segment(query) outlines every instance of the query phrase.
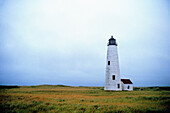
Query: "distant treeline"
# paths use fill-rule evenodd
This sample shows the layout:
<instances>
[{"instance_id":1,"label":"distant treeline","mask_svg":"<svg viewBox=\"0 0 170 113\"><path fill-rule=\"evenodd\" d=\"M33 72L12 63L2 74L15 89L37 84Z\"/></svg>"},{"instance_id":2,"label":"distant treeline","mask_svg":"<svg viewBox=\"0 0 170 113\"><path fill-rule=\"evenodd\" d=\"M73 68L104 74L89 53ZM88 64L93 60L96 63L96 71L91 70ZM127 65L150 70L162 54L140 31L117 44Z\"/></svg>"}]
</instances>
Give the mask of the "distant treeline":
<instances>
[{"instance_id":1,"label":"distant treeline","mask_svg":"<svg viewBox=\"0 0 170 113\"><path fill-rule=\"evenodd\" d=\"M170 87L161 87L157 86L155 87L134 87L134 90L136 91L140 90L139 91L145 90L143 91L161 91L165 90L170 91Z\"/></svg>"},{"instance_id":2,"label":"distant treeline","mask_svg":"<svg viewBox=\"0 0 170 113\"><path fill-rule=\"evenodd\" d=\"M0 89L5 89L18 88L22 87L33 88L41 88L42 86L42 88L46 87L47 88L62 87L75 87L73 86L59 85L42 85L28 86L12 86L4 85L0 85ZM133 88L135 92L136 91L170 91L170 87L166 86L168 87L154 86L156 87L135 87ZM104 90L104 87L92 87L88 86L90 87L84 86L74 86L77 87L82 87L96 89L100 89Z\"/></svg>"},{"instance_id":3,"label":"distant treeline","mask_svg":"<svg viewBox=\"0 0 170 113\"><path fill-rule=\"evenodd\" d=\"M7 89L16 88L20 88L20 86L12 86L0 85L0 89Z\"/></svg>"}]
</instances>

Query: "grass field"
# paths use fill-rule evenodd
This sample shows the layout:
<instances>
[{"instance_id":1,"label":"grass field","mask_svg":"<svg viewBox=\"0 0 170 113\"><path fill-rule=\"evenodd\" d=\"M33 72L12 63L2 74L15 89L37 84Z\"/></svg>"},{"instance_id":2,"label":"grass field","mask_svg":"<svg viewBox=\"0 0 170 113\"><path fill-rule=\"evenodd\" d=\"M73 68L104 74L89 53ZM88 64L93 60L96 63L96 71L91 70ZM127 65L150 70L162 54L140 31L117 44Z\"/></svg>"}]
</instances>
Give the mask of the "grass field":
<instances>
[{"instance_id":1,"label":"grass field","mask_svg":"<svg viewBox=\"0 0 170 113\"><path fill-rule=\"evenodd\" d=\"M134 91L118 91L114 92L110 91L104 91L102 87L73 87L58 85L59 86L45 85L39 86L19 86L21 87L15 86L11 87L7 86L0 86L0 109L1 113L8 112L34 112L32 113L41 112L53 112L76 113L88 113L92 112L99 113L110 113L115 112L119 113L122 112L124 113L129 112L136 113L140 113L147 112L145 113L158 112L165 112L170 113L170 87L156 87L138 88L134 88Z\"/></svg>"}]
</instances>

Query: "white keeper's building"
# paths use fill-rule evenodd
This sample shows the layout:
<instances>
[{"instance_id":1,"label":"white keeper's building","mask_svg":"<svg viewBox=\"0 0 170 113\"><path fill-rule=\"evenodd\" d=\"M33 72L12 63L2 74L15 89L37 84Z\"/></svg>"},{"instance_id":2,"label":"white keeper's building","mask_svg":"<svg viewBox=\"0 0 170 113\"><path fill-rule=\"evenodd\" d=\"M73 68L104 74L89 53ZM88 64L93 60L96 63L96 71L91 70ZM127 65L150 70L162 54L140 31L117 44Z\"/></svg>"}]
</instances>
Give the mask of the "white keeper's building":
<instances>
[{"instance_id":1,"label":"white keeper's building","mask_svg":"<svg viewBox=\"0 0 170 113\"><path fill-rule=\"evenodd\" d=\"M107 55L106 70L105 81L105 85L104 90L109 90L120 91L124 90L128 91L132 91L133 89L133 83L129 80L131 79L121 79L120 77L120 73L119 64L118 55L117 46L116 39L112 38L114 37L112 35L111 38L109 40L107 47L108 47L107 50Z\"/></svg>"}]
</instances>

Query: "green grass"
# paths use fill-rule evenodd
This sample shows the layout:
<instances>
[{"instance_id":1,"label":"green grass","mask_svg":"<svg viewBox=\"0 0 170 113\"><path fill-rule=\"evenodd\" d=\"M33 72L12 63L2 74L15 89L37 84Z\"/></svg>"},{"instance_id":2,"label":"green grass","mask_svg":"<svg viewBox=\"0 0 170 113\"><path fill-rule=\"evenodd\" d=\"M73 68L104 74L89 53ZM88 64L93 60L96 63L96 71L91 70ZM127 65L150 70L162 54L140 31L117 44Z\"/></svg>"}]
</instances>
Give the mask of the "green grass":
<instances>
[{"instance_id":1,"label":"green grass","mask_svg":"<svg viewBox=\"0 0 170 113\"><path fill-rule=\"evenodd\" d=\"M128 113L126 112L135 113L147 113L156 112L161 113L159 112L166 113L164 112L170 113L170 87L138 87L134 88L134 91L104 91L102 87L74 87L59 85L41 85L39 86L14 86L0 86L0 109L1 113L15 112L19 113L20 112L27 112L31 113L42 112L47 112L54 113L52 112L75 113L92 113L90 112L99 113Z\"/></svg>"}]
</instances>

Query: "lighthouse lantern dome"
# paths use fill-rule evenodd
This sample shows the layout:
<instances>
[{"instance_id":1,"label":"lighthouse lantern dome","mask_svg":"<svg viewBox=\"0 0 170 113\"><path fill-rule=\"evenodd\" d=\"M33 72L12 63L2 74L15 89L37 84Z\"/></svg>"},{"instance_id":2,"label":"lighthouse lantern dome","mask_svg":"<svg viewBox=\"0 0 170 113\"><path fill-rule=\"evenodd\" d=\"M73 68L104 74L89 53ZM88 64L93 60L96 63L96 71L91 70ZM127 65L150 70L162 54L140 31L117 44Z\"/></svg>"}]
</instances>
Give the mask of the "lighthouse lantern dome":
<instances>
[{"instance_id":1,"label":"lighthouse lantern dome","mask_svg":"<svg viewBox=\"0 0 170 113\"><path fill-rule=\"evenodd\" d=\"M109 40L108 46L111 45L116 45L117 47L116 39L112 38L114 37L112 35L111 38Z\"/></svg>"}]
</instances>

